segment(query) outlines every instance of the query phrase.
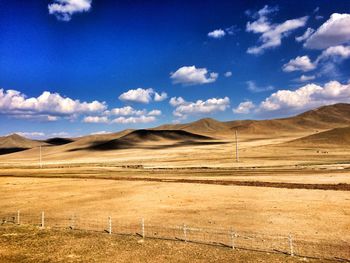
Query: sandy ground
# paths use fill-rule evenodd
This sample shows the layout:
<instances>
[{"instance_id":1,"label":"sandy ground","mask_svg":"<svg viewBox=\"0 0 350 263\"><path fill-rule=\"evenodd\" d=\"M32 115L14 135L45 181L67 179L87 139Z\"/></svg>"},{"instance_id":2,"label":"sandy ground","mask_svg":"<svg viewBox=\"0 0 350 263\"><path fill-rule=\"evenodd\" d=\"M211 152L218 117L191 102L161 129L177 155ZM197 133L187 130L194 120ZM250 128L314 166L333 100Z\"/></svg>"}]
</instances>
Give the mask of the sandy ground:
<instances>
[{"instance_id":1,"label":"sandy ground","mask_svg":"<svg viewBox=\"0 0 350 263\"><path fill-rule=\"evenodd\" d=\"M240 162L235 162L234 142L230 141L220 144L152 149L129 149L110 151L57 151L52 148L43 148L43 169L38 169L38 148L21 153L0 156L0 212L5 213L15 213L20 210L23 217L29 214L40 216L40 212L45 211L46 216L67 218L74 214L82 218L94 219L106 222L108 216L119 222L139 224L141 217L149 224L169 226L182 225L235 229L237 231L286 236L291 233L296 239L311 240L325 240L331 243L343 243L347 252L350 242L350 148L289 147L276 145L296 137L290 136L279 138L243 138L240 145ZM216 181L232 182L232 185L212 184ZM234 185L234 183L248 182L250 186ZM273 187L267 183L278 184Z\"/></svg>"},{"instance_id":2,"label":"sandy ground","mask_svg":"<svg viewBox=\"0 0 350 263\"><path fill-rule=\"evenodd\" d=\"M330 262L296 257L291 257L287 255L243 250L234 250L227 248L171 241L147 239L141 243L139 238L134 237L120 236L103 234L89 233L78 231L70 231L40 230L36 228L5 226L0 226L0 262L4 263L21 262L35 263L40 262L161 262L196 262L194 263L205 262Z\"/></svg>"},{"instance_id":3,"label":"sandy ground","mask_svg":"<svg viewBox=\"0 0 350 263\"><path fill-rule=\"evenodd\" d=\"M169 226L187 224L186 225L234 228L238 231L247 231L286 235L290 233L307 238L338 239L350 242L350 208L350 191L305 190L301 189L283 189L263 187L230 186L180 183L168 183L117 181L85 179L48 179L26 178L0 178L0 204L2 212L14 212L20 209L24 214L29 212L39 214L43 210L47 215L58 216L69 216L74 213L87 218L106 218L110 215L117 220L124 222L137 223L142 217L149 223ZM338 224L329 224L336 221Z\"/></svg>"}]
</instances>

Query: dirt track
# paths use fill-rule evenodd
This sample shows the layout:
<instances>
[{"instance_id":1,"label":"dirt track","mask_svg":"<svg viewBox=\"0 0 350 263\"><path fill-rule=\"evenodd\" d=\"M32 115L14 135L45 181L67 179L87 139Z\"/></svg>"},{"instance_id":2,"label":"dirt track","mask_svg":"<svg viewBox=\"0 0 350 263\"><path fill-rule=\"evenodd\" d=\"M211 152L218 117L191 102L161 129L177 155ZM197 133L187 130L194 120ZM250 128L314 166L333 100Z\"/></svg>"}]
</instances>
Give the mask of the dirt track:
<instances>
[{"instance_id":1,"label":"dirt track","mask_svg":"<svg viewBox=\"0 0 350 263\"><path fill-rule=\"evenodd\" d=\"M230 186L228 185L241 186L266 187L278 188L297 189L322 190L349 191L350 191L350 184L343 183L335 184L312 184L290 183L274 182L252 181L243 181L221 180L209 180L187 179L171 179L136 177L112 177L96 176L92 175L88 176L75 176L71 175L65 176L48 175L44 176L26 175L21 176L19 175L14 176L8 175L0 175L0 177L9 177L42 178L53 178L60 179L64 178L69 179L98 179L103 180L126 181L139 181L152 182L175 183L183 183L204 184L223 185Z\"/></svg>"}]
</instances>

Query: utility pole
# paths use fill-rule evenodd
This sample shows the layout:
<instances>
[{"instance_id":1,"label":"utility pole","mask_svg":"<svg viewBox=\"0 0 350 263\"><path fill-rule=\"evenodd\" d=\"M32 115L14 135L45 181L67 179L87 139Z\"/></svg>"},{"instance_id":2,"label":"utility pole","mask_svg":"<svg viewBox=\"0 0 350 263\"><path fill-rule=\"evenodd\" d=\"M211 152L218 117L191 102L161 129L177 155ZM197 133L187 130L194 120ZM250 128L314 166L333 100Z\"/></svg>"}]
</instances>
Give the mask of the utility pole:
<instances>
[{"instance_id":1,"label":"utility pole","mask_svg":"<svg viewBox=\"0 0 350 263\"><path fill-rule=\"evenodd\" d=\"M39 155L40 164L40 168L42 168L42 148L41 144L39 148L40 154L39 153L40 157Z\"/></svg>"},{"instance_id":2,"label":"utility pole","mask_svg":"<svg viewBox=\"0 0 350 263\"><path fill-rule=\"evenodd\" d=\"M236 129L235 131L235 135L236 149L236 162L239 162L239 157L238 142L238 133Z\"/></svg>"}]
</instances>

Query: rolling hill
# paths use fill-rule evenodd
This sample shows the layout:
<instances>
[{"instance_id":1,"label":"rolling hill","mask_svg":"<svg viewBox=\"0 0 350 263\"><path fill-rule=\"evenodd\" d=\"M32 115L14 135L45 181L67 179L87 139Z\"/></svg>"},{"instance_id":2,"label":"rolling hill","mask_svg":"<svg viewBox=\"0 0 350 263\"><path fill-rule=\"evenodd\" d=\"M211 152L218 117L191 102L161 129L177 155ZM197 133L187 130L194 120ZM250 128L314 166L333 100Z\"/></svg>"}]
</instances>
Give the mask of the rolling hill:
<instances>
[{"instance_id":1,"label":"rolling hill","mask_svg":"<svg viewBox=\"0 0 350 263\"><path fill-rule=\"evenodd\" d=\"M329 147L339 146L343 147L346 146L350 146L350 126L342 128L337 128L322 132L314 134L304 137L285 143L284 145L301 146L305 147L306 146L331 146Z\"/></svg>"},{"instance_id":2,"label":"rolling hill","mask_svg":"<svg viewBox=\"0 0 350 263\"><path fill-rule=\"evenodd\" d=\"M0 154L6 154L21 151L32 148L37 147L41 145L46 145L46 143L44 143L37 141L28 139L17 134L11 134L11 135L0 137Z\"/></svg>"}]
</instances>

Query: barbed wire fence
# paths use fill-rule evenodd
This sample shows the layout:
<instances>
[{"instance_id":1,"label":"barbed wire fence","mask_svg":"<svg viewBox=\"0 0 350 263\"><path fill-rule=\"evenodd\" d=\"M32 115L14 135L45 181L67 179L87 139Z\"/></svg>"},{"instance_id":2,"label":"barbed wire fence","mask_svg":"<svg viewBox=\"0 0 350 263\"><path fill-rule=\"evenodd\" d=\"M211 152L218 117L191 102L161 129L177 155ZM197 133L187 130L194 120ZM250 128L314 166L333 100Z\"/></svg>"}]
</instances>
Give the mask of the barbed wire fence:
<instances>
[{"instance_id":1,"label":"barbed wire fence","mask_svg":"<svg viewBox=\"0 0 350 263\"><path fill-rule=\"evenodd\" d=\"M86 218L73 214L71 216L61 217L51 215L44 212L36 213L17 211L16 213L10 214L0 215L0 225L10 223L20 225L29 225L44 228L54 228L100 232L104 232L113 235L136 235L143 239L149 238L179 241L228 247L234 250L236 249L258 251L272 253L281 253L292 256L320 259L326 259L350 262L350 243L345 240L338 240L334 241L321 239L312 239L308 240L291 234L287 236L283 235L272 235L242 231L236 231L235 229L199 227L195 227L184 224L180 226L164 226L147 223L141 218L138 224L132 223L128 224L119 220L115 220L111 217L102 217Z\"/></svg>"}]
</instances>

